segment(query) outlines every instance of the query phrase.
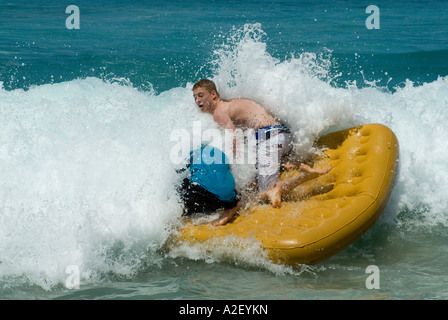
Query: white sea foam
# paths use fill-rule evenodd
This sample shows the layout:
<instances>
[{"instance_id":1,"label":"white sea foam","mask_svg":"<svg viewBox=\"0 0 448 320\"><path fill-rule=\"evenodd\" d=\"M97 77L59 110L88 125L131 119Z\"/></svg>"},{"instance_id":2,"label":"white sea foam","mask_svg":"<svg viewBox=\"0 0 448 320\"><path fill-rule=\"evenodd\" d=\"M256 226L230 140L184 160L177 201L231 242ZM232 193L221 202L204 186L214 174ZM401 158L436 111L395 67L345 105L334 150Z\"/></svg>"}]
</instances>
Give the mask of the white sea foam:
<instances>
[{"instance_id":1,"label":"white sea foam","mask_svg":"<svg viewBox=\"0 0 448 320\"><path fill-rule=\"evenodd\" d=\"M106 83L98 79L91 78L58 84L37 86L29 90L1 91L0 175L1 221L0 232L1 274L25 274L43 287L65 279L65 266L77 265L81 271L98 270L130 274L146 252L159 247L167 237L170 221L181 213L173 187L177 178L169 163L169 147L165 142L170 130L166 125L168 108L176 92L154 97L151 93L142 93L129 86Z\"/></svg>"},{"instance_id":2,"label":"white sea foam","mask_svg":"<svg viewBox=\"0 0 448 320\"><path fill-rule=\"evenodd\" d=\"M156 252L162 248L172 229L179 225L182 209L174 188L181 181L170 158L170 152L175 142L169 140L172 130L182 128L191 133L195 121L201 121L202 129L217 128L210 115L202 114L195 107L191 91L192 83L157 94L153 92L141 92L128 83L106 82L93 77L61 83L36 86L26 91L19 89L10 91L0 88L0 271L3 285L23 279L46 289L65 282L67 265L79 266L82 282L108 272L128 276L144 265L157 265L163 257ZM313 142L321 133L375 121L387 125L396 133L400 143L400 171L391 199L383 217L387 223L396 224L396 215L405 209L414 210L424 225L447 224L448 197L446 193L448 178L447 149L448 79L444 78L419 86L406 82L393 93L374 86L360 89L355 85L339 88L330 85L326 72L332 59L306 53L279 60L268 54L260 25L249 25L233 33L229 43L216 49L213 77L223 98L244 97L257 100L293 129L296 153L313 153ZM231 166L239 189L252 180L254 173L253 165L236 165Z\"/></svg>"}]
</instances>

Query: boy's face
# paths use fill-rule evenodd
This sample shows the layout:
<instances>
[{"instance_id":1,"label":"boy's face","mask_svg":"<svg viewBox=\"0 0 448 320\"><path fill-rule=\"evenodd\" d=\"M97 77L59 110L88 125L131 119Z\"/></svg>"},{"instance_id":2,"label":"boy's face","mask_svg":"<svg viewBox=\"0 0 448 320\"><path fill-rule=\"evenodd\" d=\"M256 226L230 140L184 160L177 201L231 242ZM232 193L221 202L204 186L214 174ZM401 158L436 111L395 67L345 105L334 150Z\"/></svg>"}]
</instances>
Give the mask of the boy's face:
<instances>
[{"instance_id":1,"label":"boy's face","mask_svg":"<svg viewBox=\"0 0 448 320\"><path fill-rule=\"evenodd\" d=\"M213 108L213 101L216 97L216 93L214 90L210 93L207 89L201 87L197 88L193 91L193 96L195 100L195 102L201 111L202 112L208 113L212 113L213 111L212 106Z\"/></svg>"}]
</instances>

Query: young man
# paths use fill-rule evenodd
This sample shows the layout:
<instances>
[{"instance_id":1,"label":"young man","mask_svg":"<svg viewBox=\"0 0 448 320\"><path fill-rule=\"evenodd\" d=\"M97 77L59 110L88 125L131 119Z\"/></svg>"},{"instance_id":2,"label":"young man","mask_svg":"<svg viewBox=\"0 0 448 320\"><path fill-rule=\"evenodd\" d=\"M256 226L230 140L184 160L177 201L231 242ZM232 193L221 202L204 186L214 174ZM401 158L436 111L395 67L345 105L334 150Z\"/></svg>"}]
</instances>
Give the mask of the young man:
<instances>
[{"instance_id":1,"label":"young man","mask_svg":"<svg viewBox=\"0 0 448 320\"><path fill-rule=\"evenodd\" d=\"M284 182L279 182L280 172L280 164L281 158L287 154L291 149L291 132L287 127L279 122L263 107L252 100L244 99L235 99L227 100L221 99L214 82L207 79L200 79L193 87L193 96L196 104L202 112L211 114L214 120L220 127L235 131L236 127L246 129L250 128L255 130L257 142L257 167L258 171L257 180L259 191L262 192L262 198L268 199L275 208L281 206L281 197L282 193L293 189L297 184L316 177L329 171L330 170L314 170L307 166L302 166L301 178L293 177ZM237 136L234 133L234 142Z\"/></svg>"},{"instance_id":2,"label":"young man","mask_svg":"<svg viewBox=\"0 0 448 320\"><path fill-rule=\"evenodd\" d=\"M219 210L223 210L219 218L209 224L216 226L225 224L232 219L240 207L240 202L235 189L235 182L226 157L219 149L207 145L203 145L191 152L189 162L187 166L189 173L188 177L183 180L182 186L177 189L184 204L184 215L189 216L198 213L213 213Z\"/></svg>"}]
</instances>

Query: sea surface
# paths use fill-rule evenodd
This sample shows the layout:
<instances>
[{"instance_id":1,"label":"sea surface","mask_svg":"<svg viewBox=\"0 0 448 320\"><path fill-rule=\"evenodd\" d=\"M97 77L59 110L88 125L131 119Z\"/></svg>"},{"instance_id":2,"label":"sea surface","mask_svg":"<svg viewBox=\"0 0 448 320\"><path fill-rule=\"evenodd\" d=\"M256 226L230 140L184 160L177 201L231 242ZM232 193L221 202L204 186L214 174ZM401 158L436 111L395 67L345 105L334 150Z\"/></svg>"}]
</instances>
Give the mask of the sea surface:
<instances>
[{"instance_id":1,"label":"sea surface","mask_svg":"<svg viewBox=\"0 0 448 320\"><path fill-rule=\"evenodd\" d=\"M223 1L124 1L53 1L0 0L0 299L235 299L239 300L360 299L448 299L448 0L370 1ZM172 132L181 128L193 135L193 124L199 121L203 130L217 128L210 115L199 113L192 97L191 87L200 78L214 79L223 98L244 97L258 101L293 129L295 152L311 153L314 139L325 133L367 123L381 123L393 129L400 143L399 171L393 191L385 210L370 230L345 250L318 265L277 266L266 259L255 242L243 249L203 251L190 247L167 248L166 243L181 224L182 207L175 189L180 181L171 153L176 142L170 139ZM231 164L239 189L244 191L255 170L249 165ZM371 269L378 278L373 287ZM374 10L366 10L372 3Z\"/></svg>"}]
</instances>

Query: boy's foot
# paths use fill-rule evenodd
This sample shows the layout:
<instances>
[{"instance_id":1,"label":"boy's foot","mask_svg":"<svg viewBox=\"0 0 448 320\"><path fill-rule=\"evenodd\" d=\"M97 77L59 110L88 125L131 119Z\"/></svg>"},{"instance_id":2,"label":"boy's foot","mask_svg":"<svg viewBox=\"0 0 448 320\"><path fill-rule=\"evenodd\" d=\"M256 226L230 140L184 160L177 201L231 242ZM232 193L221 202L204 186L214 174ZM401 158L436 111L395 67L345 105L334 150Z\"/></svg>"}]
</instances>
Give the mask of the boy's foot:
<instances>
[{"instance_id":1,"label":"boy's foot","mask_svg":"<svg viewBox=\"0 0 448 320\"><path fill-rule=\"evenodd\" d=\"M241 207L241 202L237 202L239 203L234 207L230 209L225 210L221 216L217 219L210 222L209 224L213 226L221 226L226 224L234 217L237 212Z\"/></svg>"},{"instance_id":2,"label":"boy's foot","mask_svg":"<svg viewBox=\"0 0 448 320\"><path fill-rule=\"evenodd\" d=\"M282 192L281 187L278 187L274 186L274 187L265 191L261 194L261 198L264 200L268 200L272 205L275 208L280 208L281 206L281 198Z\"/></svg>"}]
</instances>

